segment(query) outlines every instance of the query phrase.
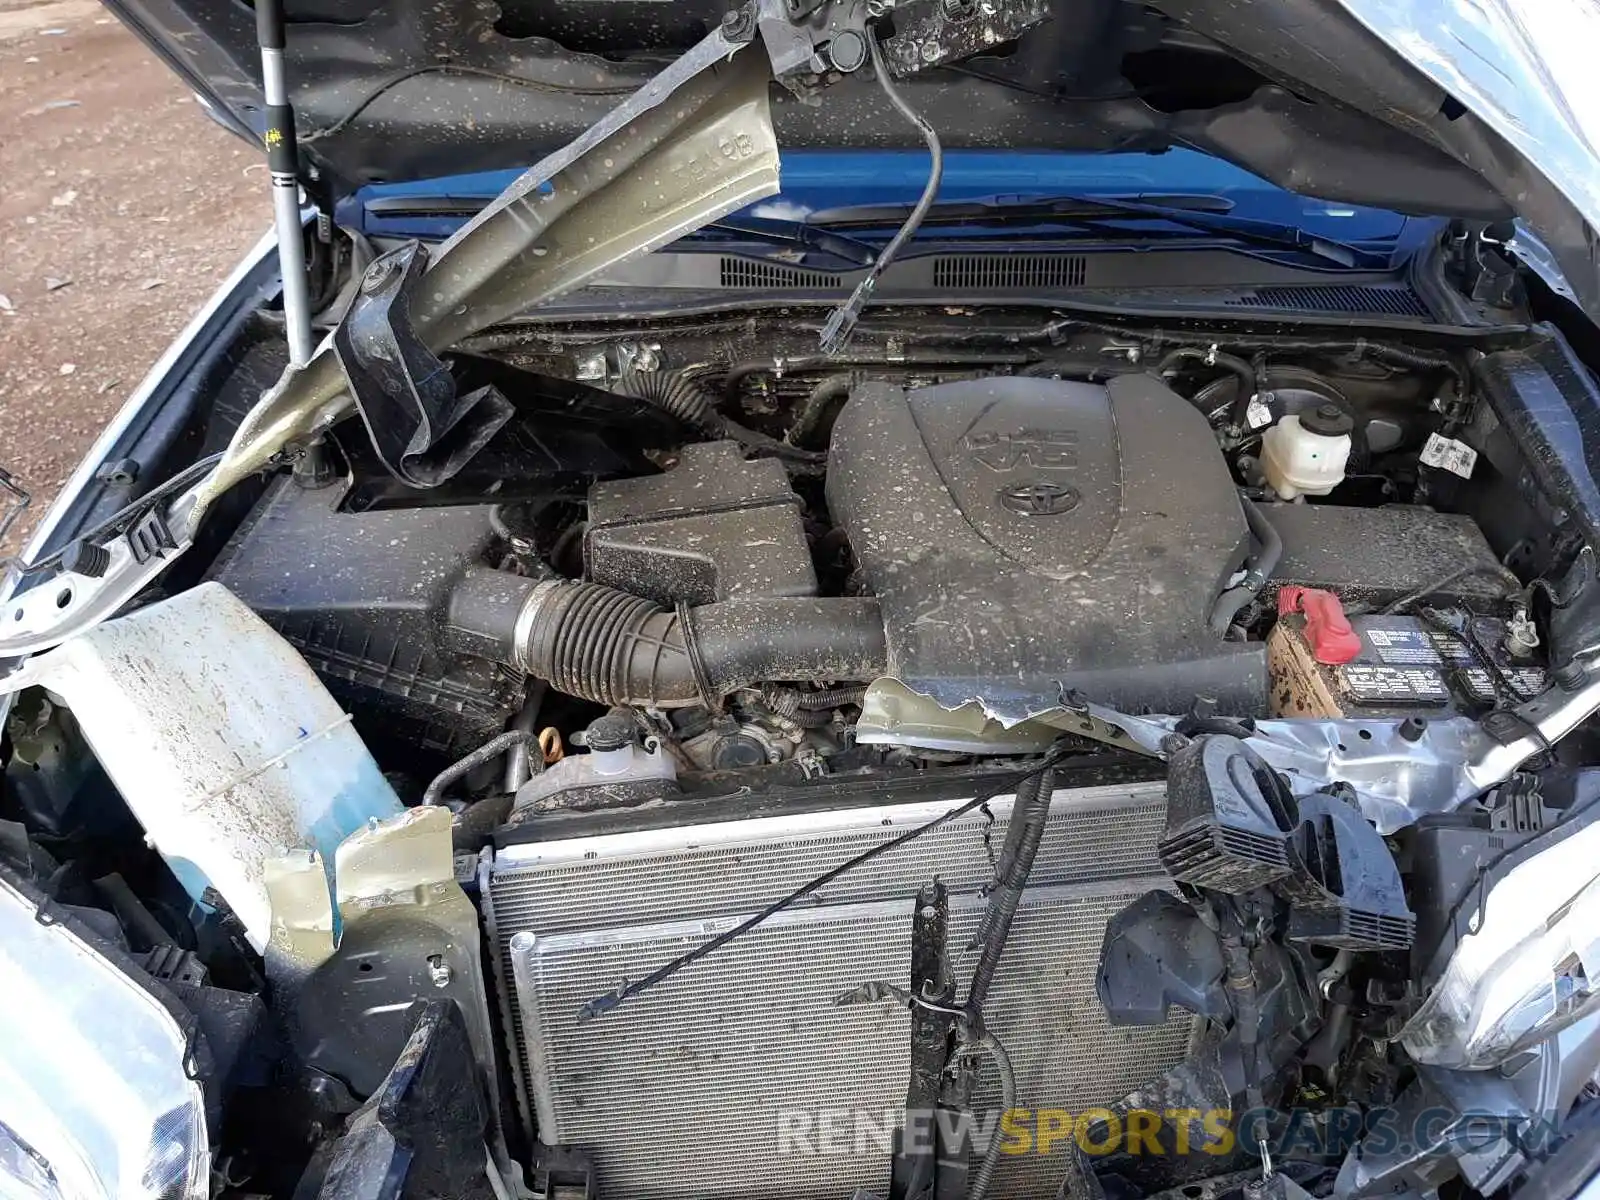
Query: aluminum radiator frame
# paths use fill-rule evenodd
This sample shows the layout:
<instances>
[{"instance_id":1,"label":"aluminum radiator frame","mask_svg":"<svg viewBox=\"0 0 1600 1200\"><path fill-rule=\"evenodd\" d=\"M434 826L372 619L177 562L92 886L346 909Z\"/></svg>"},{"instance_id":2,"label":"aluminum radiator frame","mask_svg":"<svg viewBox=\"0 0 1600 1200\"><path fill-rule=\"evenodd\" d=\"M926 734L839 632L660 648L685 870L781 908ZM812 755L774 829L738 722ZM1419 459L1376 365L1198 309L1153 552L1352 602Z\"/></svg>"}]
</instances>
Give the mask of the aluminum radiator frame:
<instances>
[{"instance_id":1,"label":"aluminum radiator frame","mask_svg":"<svg viewBox=\"0 0 1600 1200\"><path fill-rule=\"evenodd\" d=\"M587 837L511 847L499 852L484 882L485 904L524 1114L545 1142L593 1150L603 1194L625 1200L691 1193L698 1197L760 1195L751 1179L768 1178L787 1197L842 1197L887 1184L888 1156L869 1148L778 1163L776 1124L796 1111L897 1112L904 1109L910 1026L906 1012L890 1005L835 1006L837 995L867 980L907 981L913 896L922 883L937 875L951 893L950 953L963 977L977 957L969 948L1014 800L1007 796L885 854L835 881L809 904L786 911L621 1008L579 1028L578 1006L624 977L636 978L862 850L951 810L960 800L906 803ZM1127 901L1165 883L1154 850L1165 815L1164 783L1057 790L1032 877L985 1014L1017 1064L1020 1107L1081 1109L1114 1101L1184 1056L1190 1030L1184 1013L1159 1027L1110 1027L1096 999L1094 983L1104 925ZM995 1194L1050 1197L1065 1171L1060 1154L1003 1159ZM981 1074L977 1106L998 1102L997 1081Z\"/></svg>"}]
</instances>

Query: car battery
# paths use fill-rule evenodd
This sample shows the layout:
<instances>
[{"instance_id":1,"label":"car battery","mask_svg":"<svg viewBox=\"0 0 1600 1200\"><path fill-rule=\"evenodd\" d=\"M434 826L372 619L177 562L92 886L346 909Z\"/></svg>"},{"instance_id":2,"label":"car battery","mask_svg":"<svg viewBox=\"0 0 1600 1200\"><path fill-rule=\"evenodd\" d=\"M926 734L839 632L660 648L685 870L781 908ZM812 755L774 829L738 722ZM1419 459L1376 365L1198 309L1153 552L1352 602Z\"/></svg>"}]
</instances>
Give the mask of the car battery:
<instances>
[{"instance_id":1,"label":"car battery","mask_svg":"<svg viewBox=\"0 0 1600 1200\"><path fill-rule=\"evenodd\" d=\"M1427 615L1360 615L1345 617L1331 593L1304 593L1324 600L1306 603L1306 612L1295 611L1296 589L1285 589L1285 609L1268 639L1269 711L1272 716L1345 718L1474 715L1531 698L1547 688L1549 676L1542 663L1514 655L1507 647L1508 623L1502 618L1468 614L1462 610L1427 610Z\"/></svg>"}]
</instances>

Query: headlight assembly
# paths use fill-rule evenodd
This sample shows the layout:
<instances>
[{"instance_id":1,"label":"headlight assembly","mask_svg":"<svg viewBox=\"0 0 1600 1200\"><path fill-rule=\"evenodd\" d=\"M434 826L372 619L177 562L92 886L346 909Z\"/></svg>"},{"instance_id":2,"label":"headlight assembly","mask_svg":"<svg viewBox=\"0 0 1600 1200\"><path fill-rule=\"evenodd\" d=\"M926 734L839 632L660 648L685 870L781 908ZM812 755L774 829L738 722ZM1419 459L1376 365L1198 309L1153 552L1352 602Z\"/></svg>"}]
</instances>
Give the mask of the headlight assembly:
<instances>
[{"instance_id":1,"label":"headlight assembly","mask_svg":"<svg viewBox=\"0 0 1600 1200\"><path fill-rule=\"evenodd\" d=\"M133 1200L201 1200L209 1194L209 1147L201 1086L187 1073L188 1040L177 1016L66 924L40 922L36 902L0 878L0 1027L6 1031L0 1042L0 1197L34 1195Z\"/></svg>"},{"instance_id":2,"label":"headlight assembly","mask_svg":"<svg viewBox=\"0 0 1600 1200\"><path fill-rule=\"evenodd\" d=\"M1484 880L1466 901L1467 926L1432 993L1401 1033L1401 1041L1416 1061L1442 1067L1473 1070L1496 1067L1600 1008L1600 854L1600 823L1593 823L1523 860L1491 883Z\"/></svg>"}]
</instances>

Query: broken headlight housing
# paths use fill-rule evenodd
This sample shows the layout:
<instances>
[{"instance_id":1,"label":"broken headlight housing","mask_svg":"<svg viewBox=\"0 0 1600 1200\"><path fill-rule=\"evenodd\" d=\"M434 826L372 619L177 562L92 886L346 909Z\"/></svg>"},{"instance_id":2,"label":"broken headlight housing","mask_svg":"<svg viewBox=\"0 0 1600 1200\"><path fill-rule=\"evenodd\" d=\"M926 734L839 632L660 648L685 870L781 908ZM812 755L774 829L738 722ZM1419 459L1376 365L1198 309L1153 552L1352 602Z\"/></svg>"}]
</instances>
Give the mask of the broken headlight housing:
<instances>
[{"instance_id":1,"label":"broken headlight housing","mask_svg":"<svg viewBox=\"0 0 1600 1200\"><path fill-rule=\"evenodd\" d=\"M1600 1007L1600 876L1594 867L1600 850L1600 824L1591 824L1512 867L1492 883L1484 879L1464 904L1465 928L1431 994L1402 1032L1401 1040L1415 1061L1441 1067L1472 1070L1493 1068L1540 1043Z\"/></svg>"}]
</instances>

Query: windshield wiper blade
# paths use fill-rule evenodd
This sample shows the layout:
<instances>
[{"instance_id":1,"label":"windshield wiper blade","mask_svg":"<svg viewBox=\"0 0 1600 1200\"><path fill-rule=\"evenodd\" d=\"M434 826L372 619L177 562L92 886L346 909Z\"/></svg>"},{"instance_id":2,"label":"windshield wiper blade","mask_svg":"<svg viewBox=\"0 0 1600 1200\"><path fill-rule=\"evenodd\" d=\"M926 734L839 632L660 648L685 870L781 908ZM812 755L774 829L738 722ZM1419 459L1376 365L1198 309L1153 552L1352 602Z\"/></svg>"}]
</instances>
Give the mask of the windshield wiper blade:
<instances>
[{"instance_id":1,"label":"windshield wiper blade","mask_svg":"<svg viewBox=\"0 0 1600 1200\"><path fill-rule=\"evenodd\" d=\"M374 217L392 218L409 217L455 218L470 218L479 214L488 204L493 197L462 196L443 194L432 195L420 194L376 197L366 201L364 206L368 214Z\"/></svg>"},{"instance_id":2,"label":"windshield wiper blade","mask_svg":"<svg viewBox=\"0 0 1600 1200\"><path fill-rule=\"evenodd\" d=\"M1351 268L1386 269L1391 265L1389 254L1314 234L1293 225L1232 215L1207 205L1184 206L1110 197L1065 195L1013 201L958 201L935 204L923 227L956 225L986 227L1064 223L1102 229L1110 221L1157 221L1254 245L1313 255ZM891 223L908 208L897 204L834 209L813 214L808 222L826 228L876 228Z\"/></svg>"}]
</instances>

